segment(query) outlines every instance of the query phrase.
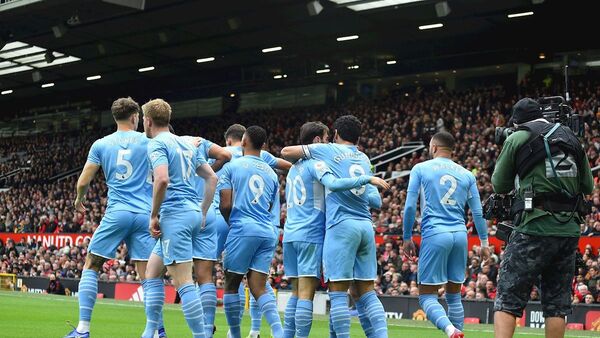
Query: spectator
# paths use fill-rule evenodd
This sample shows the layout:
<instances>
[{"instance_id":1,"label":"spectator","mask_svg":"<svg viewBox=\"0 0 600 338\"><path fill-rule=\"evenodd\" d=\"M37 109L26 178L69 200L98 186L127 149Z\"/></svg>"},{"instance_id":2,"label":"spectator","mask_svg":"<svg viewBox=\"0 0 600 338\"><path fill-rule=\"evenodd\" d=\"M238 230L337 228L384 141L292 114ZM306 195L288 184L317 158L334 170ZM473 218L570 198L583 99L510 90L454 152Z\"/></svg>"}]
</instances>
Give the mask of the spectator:
<instances>
[{"instance_id":1,"label":"spectator","mask_svg":"<svg viewBox=\"0 0 600 338\"><path fill-rule=\"evenodd\" d=\"M65 290L62 284L57 278L55 274L54 275L53 273L49 275L49 285L46 291L49 294L61 295L65 295Z\"/></svg>"}]
</instances>

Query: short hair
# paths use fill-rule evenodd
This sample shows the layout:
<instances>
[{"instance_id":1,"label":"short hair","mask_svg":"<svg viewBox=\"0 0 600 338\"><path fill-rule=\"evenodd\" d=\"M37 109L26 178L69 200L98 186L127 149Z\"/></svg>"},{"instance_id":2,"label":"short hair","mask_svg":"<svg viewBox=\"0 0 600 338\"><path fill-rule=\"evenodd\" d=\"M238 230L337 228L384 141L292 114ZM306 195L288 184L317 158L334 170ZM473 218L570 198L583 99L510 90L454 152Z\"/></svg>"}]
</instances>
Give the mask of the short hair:
<instances>
[{"instance_id":1,"label":"short hair","mask_svg":"<svg viewBox=\"0 0 600 338\"><path fill-rule=\"evenodd\" d=\"M338 134L343 140L357 144L360 137L361 131L361 122L355 116L351 115L344 115L335 120L333 125L333 129L336 130Z\"/></svg>"},{"instance_id":2,"label":"short hair","mask_svg":"<svg viewBox=\"0 0 600 338\"><path fill-rule=\"evenodd\" d=\"M455 139L452 134L451 134L447 132L444 131L436 133L432 138L431 141L435 141L436 144L441 147L445 147L450 149L453 150L455 146Z\"/></svg>"},{"instance_id":3,"label":"short hair","mask_svg":"<svg viewBox=\"0 0 600 338\"><path fill-rule=\"evenodd\" d=\"M326 125L319 121L310 121L312 122L307 122L303 124L300 130L300 143L304 145L311 144L316 136L321 136L321 138L324 134L329 132L329 128Z\"/></svg>"},{"instance_id":4,"label":"short hair","mask_svg":"<svg viewBox=\"0 0 600 338\"><path fill-rule=\"evenodd\" d=\"M124 98L118 98L112 103L111 110L113 116L116 121L120 121L127 120L131 115L135 114L139 114L140 110L139 104L130 97Z\"/></svg>"},{"instance_id":5,"label":"short hair","mask_svg":"<svg viewBox=\"0 0 600 338\"><path fill-rule=\"evenodd\" d=\"M251 126L246 129L245 134L247 139L249 140L252 145L254 149L258 150L262 149L263 146L266 141L267 137L267 135L266 130L259 126Z\"/></svg>"},{"instance_id":6,"label":"short hair","mask_svg":"<svg viewBox=\"0 0 600 338\"><path fill-rule=\"evenodd\" d=\"M159 127L167 127L169 124L172 111L171 106L167 102L162 99L154 99L149 101L142 106L142 110L145 116L152 118L152 121Z\"/></svg>"},{"instance_id":7,"label":"short hair","mask_svg":"<svg viewBox=\"0 0 600 338\"><path fill-rule=\"evenodd\" d=\"M225 138L226 139L230 138L236 141L240 141L246 131L246 129L243 125L239 124L233 124L226 130L225 135L224 134Z\"/></svg>"}]
</instances>

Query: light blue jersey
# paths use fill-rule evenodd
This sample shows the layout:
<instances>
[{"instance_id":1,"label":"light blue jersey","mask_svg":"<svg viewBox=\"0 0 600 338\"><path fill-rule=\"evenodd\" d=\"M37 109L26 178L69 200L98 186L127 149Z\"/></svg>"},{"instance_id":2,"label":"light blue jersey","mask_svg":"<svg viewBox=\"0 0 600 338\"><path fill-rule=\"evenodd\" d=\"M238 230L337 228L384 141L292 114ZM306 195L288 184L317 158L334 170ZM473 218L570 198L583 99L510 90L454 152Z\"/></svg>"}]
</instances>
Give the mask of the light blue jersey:
<instances>
[{"instance_id":1,"label":"light blue jersey","mask_svg":"<svg viewBox=\"0 0 600 338\"><path fill-rule=\"evenodd\" d=\"M425 238L441 232L467 231L465 225L466 206L469 198L479 195L475 178L472 173L447 158L439 157L415 165L411 171L407 193L420 194L420 203L422 219L421 224L422 237Z\"/></svg>"},{"instance_id":2,"label":"light blue jersey","mask_svg":"<svg viewBox=\"0 0 600 338\"><path fill-rule=\"evenodd\" d=\"M329 143L330 144L313 144L303 147L306 157L318 160L323 161L335 176L339 178L349 178L369 174L371 171L371 165L367 156L363 153L359 151L355 145L345 145ZM326 223L327 229L345 220L357 220L372 221L371 214L369 210L369 201L372 194L375 198L379 198L379 194L376 188L370 185L359 187L348 191L331 192L326 189Z\"/></svg>"},{"instance_id":3,"label":"light blue jersey","mask_svg":"<svg viewBox=\"0 0 600 338\"><path fill-rule=\"evenodd\" d=\"M161 165L168 165L169 183L164 201L161 206L160 214L163 215L176 212L184 212L188 210L200 211L200 207L194 181L195 172L198 167L206 163L206 161L201 152L184 138L167 132L162 132L148 142L148 156L153 169Z\"/></svg>"},{"instance_id":4,"label":"light blue jersey","mask_svg":"<svg viewBox=\"0 0 600 338\"><path fill-rule=\"evenodd\" d=\"M149 139L142 133L134 131L117 131L96 141L90 149L87 161L102 167L108 188L108 202L107 211L127 211L135 213L149 213L151 208L152 184L148 162L146 156L146 152Z\"/></svg>"},{"instance_id":5,"label":"light blue jersey","mask_svg":"<svg viewBox=\"0 0 600 338\"><path fill-rule=\"evenodd\" d=\"M324 172L323 170L325 166L323 162L310 159L297 161L289 171L286 180L286 193L287 215L283 242L288 242L299 241L322 244L325 236L325 194L323 185L319 181Z\"/></svg>"},{"instance_id":6,"label":"light blue jersey","mask_svg":"<svg viewBox=\"0 0 600 338\"><path fill-rule=\"evenodd\" d=\"M255 156L244 156L227 163L221 170L219 179L218 190L231 189L233 202L229 222L230 229L229 236L244 237L248 236L273 238L276 234L274 228L274 209L278 203L279 195L279 185L277 176L268 164L260 158Z\"/></svg>"},{"instance_id":7,"label":"light blue jersey","mask_svg":"<svg viewBox=\"0 0 600 338\"><path fill-rule=\"evenodd\" d=\"M204 199L204 194L205 180L194 172L193 177L194 175L194 182L196 191L200 202ZM214 143L206 139L202 138L201 137L201 141L197 151L208 161L209 157L209 150ZM190 143L192 143L194 136L182 136L183 139Z\"/></svg>"},{"instance_id":8,"label":"light blue jersey","mask_svg":"<svg viewBox=\"0 0 600 338\"><path fill-rule=\"evenodd\" d=\"M273 169L275 169L277 165L277 158L268 152L261 150L260 154L260 158L265 162ZM230 152L232 156L230 162L234 160L243 156L243 150L241 146L226 146L225 149ZM220 198L219 188L217 187L213 201L213 205L214 204L218 210ZM223 169L223 168L215 173L219 178Z\"/></svg>"}]
</instances>

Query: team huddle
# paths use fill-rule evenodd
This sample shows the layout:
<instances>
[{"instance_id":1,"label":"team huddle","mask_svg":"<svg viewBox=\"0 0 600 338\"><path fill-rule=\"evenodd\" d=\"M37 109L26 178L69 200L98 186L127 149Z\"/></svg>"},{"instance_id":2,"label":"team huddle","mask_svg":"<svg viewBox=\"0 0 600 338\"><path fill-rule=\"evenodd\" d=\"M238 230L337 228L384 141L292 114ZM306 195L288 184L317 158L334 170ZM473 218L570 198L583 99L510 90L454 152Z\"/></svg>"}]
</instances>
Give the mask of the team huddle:
<instances>
[{"instance_id":1,"label":"team huddle","mask_svg":"<svg viewBox=\"0 0 600 338\"><path fill-rule=\"evenodd\" d=\"M120 98L113 103L111 109L118 131L94 142L77 185L76 209L83 213L87 188L101 167L108 186L108 205L100 226L93 235L79 286L79 323L66 337L90 337L90 321L98 290L98 274L106 260L113 259L120 244L124 241L142 283L147 321L141 338L167 337L162 317L164 298L163 275L167 270L181 299L184 317L194 337L213 337L217 298L213 275L214 262L221 259L225 272L223 306L228 325L227 337L240 338L245 299L244 277L250 293L252 328L249 337L258 337L261 317L265 317L275 338L309 337L312 323L314 294L322 275L328 284L330 303L330 337L350 337L349 294L353 299L366 337L388 337L385 311L372 286L377 274L376 247L370 208L381 208L382 201L378 189L389 189L388 183L372 175L370 160L357 147L361 132L361 121L350 115L339 117L333 124L332 133L322 122L306 122L300 130L300 144L283 148L280 159L262 149L268 133L259 126L231 125L225 134L226 148L199 137L176 135L170 125L171 106L159 98L140 106L130 98ZM473 175L450 160L454 139L446 132L433 136L429 150L434 159L417 166L411 174L404 218L404 251L414 253L412 235L417 199L421 195L423 241L419 266L420 304L434 324L450 337L462 337L463 310L459 291L464 279L467 256L465 206L470 206L482 244L482 255L487 256L487 229L481 215L481 204ZM277 173L287 173L285 189L287 215L283 233L283 250L286 275L292 281L293 293L287 304L282 325L273 290L267 281L271 262L280 239L280 187ZM437 289L446 283L448 314L437 300ZM143 114L144 133L137 132L140 110Z\"/></svg>"}]
</instances>

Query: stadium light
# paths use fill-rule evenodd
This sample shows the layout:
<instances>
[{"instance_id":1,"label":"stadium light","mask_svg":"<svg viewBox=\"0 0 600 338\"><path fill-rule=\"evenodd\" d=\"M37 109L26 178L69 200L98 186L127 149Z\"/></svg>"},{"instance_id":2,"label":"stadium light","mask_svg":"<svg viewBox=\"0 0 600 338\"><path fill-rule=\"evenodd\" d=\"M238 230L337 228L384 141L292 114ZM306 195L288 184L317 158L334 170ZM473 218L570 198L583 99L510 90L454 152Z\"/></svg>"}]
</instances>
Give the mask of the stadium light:
<instances>
[{"instance_id":1,"label":"stadium light","mask_svg":"<svg viewBox=\"0 0 600 338\"><path fill-rule=\"evenodd\" d=\"M151 67L146 67L138 69L139 72L144 72L151 71L155 70L155 67L153 66L149 66Z\"/></svg>"},{"instance_id":2,"label":"stadium light","mask_svg":"<svg viewBox=\"0 0 600 338\"><path fill-rule=\"evenodd\" d=\"M195 61L198 63L200 63L211 62L215 60L215 57L208 57L204 58L200 58Z\"/></svg>"},{"instance_id":3,"label":"stadium light","mask_svg":"<svg viewBox=\"0 0 600 338\"><path fill-rule=\"evenodd\" d=\"M533 15L535 13L532 11L527 11L529 12L524 12L508 14L507 17L510 18L516 18L520 17L529 16Z\"/></svg>"},{"instance_id":4,"label":"stadium light","mask_svg":"<svg viewBox=\"0 0 600 338\"><path fill-rule=\"evenodd\" d=\"M347 69L350 70L359 69L359 65L350 65L352 66L348 66Z\"/></svg>"},{"instance_id":5,"label":"stadium light","mask_svg":"<svg viewBox=\"0 0 600 338\"><path fill-rule=\"evenodd\" d=\"M5 90L1 92L1 95L7 95L13 93L13 90Z\"/></svg>"},{"instance_id":6,"label":"stadium light","mask_svg":"<svg viewBox=\"0 0 600 338\"><path fill-rule=\"evenodd\" d=\"M600 60L596 60L592 61L589 61L585 63L586 66L591 67L596 67L600 66Z\"/></svg>"},{"instance_id":7,"label":"stadium light","mask_svg":"<svg viewBox=\"0 0 600 338\"><path fill-rule=\"evenodd\" d=\"M349 35L351 36L346 36L338 37L336 40L339 42L347 41L352 40L358 39L360 37L357 35Z\"/></svg>"},{"instance_id":8,"label":"stadium light","mask_svg":"<svg viewBox=\"0 0 600 338\"><path fill-rule=\"evenodd\" d=\"M538 57L542 60L546 58L545 54L544 53L540 53Z\"/></svg>"},{"instance_id":9,"label":"stadium light","mask_svg":"<svg viewBox=\"0 0 600 338\"><path fill-rule=\"evenodd\" d=\"M393 65L397 63L397 61L395 60L390 60L385 63L388 65Z\"/></svg>"},{"instance_id":10,"label":"stadium light","mask_svg":"<svg viewBox=\"0 0 600 338\"><path fill-rule=\"evenodd\" d=\"M326 69L320 69L316 70L316 72L317 74L328 73L331 71L329 68L324 68Z\"/></svg>"},{"instance_id":11,"label":"stadium light","mask_svg":"<svg viewBox=\"0 0 600 338\"><path fill-rule=\"evenodd\" d=\"M274 47L273 47L262 49L262 52L265 53L280 51L282 50L282 47L280 46L276 46Z\"/></svg>"},{"instance_id":12,"label":"stadium light","mask_svg":"<svg viewBox=\"0 0 600 338\"><path fill-rule=\"evenodd\" d=\"M230 96L232 98L233 98L237 95L234 93L230 93L229 97Z\"/></svg>"},{"instance_id":13,"label":"stadium light","mask_svg":"<svg viewBox=\"0 0 600 338\"><path fill-rule=\"evenodd\" d=\"M438 23L434 24L422 25L418 27L420 29L418 30L423 30L434 29L443 27L443 24L441 23Z\"/></svg>"},{"instance_id":14,"label":"stadium light","mask_svg":"<svg viewBox=\"0 0 600 338\"><path fill-rule=\"evenodd\" d=\"M54 85L54 83L45 83L47 84L43 84L42 83L41 88L46 88L53 87Z\"/></svg>"},{"instance_id":15,"label":"stadium light","mask_svg":"<svg viewBox=\"0 0 600 338\"><path fill-rule=\"evenodd\" d=\"M92 81L97 80L101 78L101 75L93 75L95 76L90 76L85 79L88 81Z\"/></svg>"},{"instance_id":16,"label":"stadium light","mask_svg":"<svg viewBox=\"0 0 600 338\"><path fill-rule=\"evenodd\" d=\"M279 74L277 75L276 75L272 78L277 79L287 78L287 74Z\"/></svg>"}]
</instances>

